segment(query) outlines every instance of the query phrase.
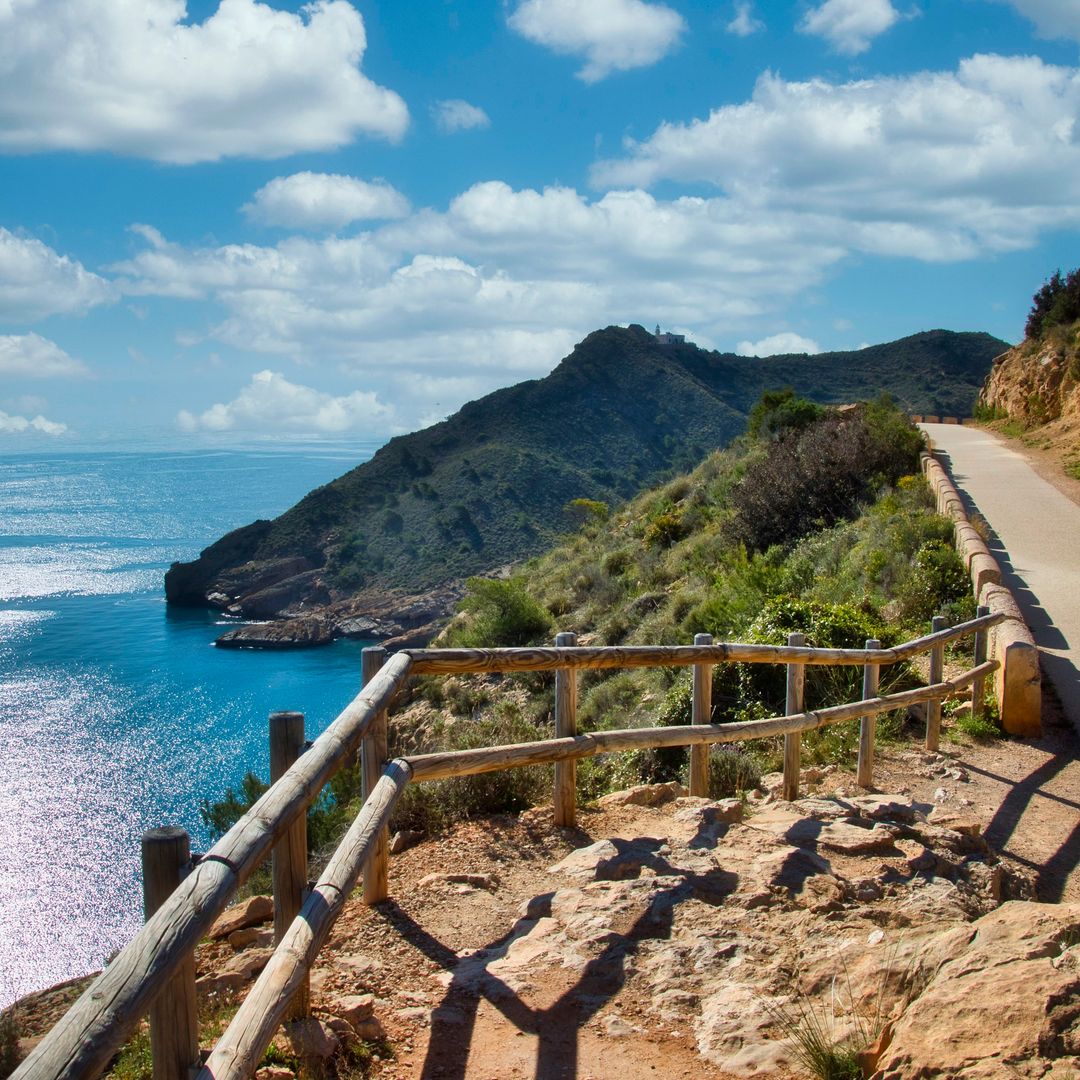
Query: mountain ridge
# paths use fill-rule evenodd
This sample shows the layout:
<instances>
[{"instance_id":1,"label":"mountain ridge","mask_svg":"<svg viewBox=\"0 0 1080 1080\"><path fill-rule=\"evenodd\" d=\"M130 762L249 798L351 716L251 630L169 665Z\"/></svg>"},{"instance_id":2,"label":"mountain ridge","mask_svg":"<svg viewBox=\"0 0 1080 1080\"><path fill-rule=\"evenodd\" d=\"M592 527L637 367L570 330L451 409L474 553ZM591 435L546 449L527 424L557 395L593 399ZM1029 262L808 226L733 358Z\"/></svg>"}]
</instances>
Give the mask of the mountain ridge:
<instances>
[{"instance_id":1,"label":"mountain ridge","mask_svg":"<svg viewBox=\"0 0 1080 1080\"><path fill-rule=\"evenodd\" d=\"M343 632L382 637L428 625L457 595L453 584L536 553L570 525L564 507L575 498L617 503L700 460L743 431L749 410L765 389L788 386L825 405L890 393L908 411L968 413L992 361L1009 345L986 334L934 330L853 352L749 358L700 349L691 343L659 344L654 335L636 324L593 331L546 377L496 390L429 428L392 439L368 461L312 492L274 521L259 520L223 536L192 562L173 564L164 581L170 603L215 606L243 618L304 620L289 632L251 628L232 632L222 644L313 644ZM439 600L417 606L417 594L433 590Z\"/></svg>"}]
</instances>

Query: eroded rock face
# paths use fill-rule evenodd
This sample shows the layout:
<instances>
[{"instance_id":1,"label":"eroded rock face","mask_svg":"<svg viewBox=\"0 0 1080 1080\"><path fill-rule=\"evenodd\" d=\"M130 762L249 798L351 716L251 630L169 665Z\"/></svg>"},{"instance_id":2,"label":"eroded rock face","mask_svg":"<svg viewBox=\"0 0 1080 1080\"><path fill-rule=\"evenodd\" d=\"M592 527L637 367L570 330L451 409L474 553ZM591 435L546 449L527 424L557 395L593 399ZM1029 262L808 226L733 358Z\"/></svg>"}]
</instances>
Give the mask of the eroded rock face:
<instances>
[{"instance_id":1,"label":"eroded rock face","mask_svg":"<svg viewBox=\"0 0 1080 1080\"><path fill-rule=\"evenodd\" d=\"M891 1044L879 1060L878 1080L920 1080L943 1076L970 1079L1008 1076L1043 1077L1051 1060L1080 1056L1080 950L1075 943L1080 929L1080 905L1052 905L1014 901L974 922L966 945L958 950L956 937L943 936L927 943L928 953L940 960L927 985L896 1022Z\"/></svg>"}]
</instances>

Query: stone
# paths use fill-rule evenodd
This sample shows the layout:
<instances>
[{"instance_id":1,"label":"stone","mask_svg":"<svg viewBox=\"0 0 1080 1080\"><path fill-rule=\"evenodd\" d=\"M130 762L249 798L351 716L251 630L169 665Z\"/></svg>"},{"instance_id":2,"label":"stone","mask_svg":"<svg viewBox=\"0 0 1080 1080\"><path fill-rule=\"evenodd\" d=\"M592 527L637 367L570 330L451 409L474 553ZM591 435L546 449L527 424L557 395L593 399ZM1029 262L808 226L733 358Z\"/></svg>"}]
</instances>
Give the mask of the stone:
<instances>
[{"instance_id":1,"label":"stone","mask_svg":"<svg viewBox=\"0 0 1080 1080\"><path fill-rule=\"evenodd\" d=\"M424 838L424 834L418 831L405 829L394 833L389 846L389 850L391 854L399 854L418 843Z\"/></svg>"},{"instance_id":2,"label":"stone","mask_svg":"<svg viewBox=\"0 0 1080 1080\"><path fill-rule=\"evenodd\" d=\"M603 840L572 852L558 863L549 868L549 873L565 875L580 881L613 881L630 879L639 877L643 868L650 865L654 867L661 862L663 856L670 855L670 848L664 839L641 837L630 840L618 839Z\"/></svg>"},{"instance_id":3,"label":"stone","mask_svg":"<svg viewBox=\"0 0 1080 1080\"><path fill-rule=\"evenodd\" d=\"M982 823L976 817L945 806L935 806L928 816L927 820L930 825L937 825L960 834L971 837L977 837L981 836L983 829Z\"/></svg>"},{"instance_id":4,"label":"stone","mask_svg":"<svg viewBox=\"0 0 1080 1080\"><path fill-rule=\"evenodd\" d=\"M789 804L794 808L779 807L768 809L754 816L749 823L754 828L764 829L787 843L801 847L820 847L846 854L867 854L888 851L894 845L890 833L858 826L845 821L823 821L816 817L807 817L796 812L801 804Z\"/></svg>"},{"instance_id":5,"label":"stone","mask_svg":"<svg viewBox=\"0 0 1080 1080\"><path fill-rule=\"evenodd\" d=\"M256 945L263 948L270 946L273 942L273 929L260 929L253 927L248 927L243 929L235 931L228 935L227 941L235 950L240 950L252 945Z\"/></svg>"},{"instance_id":6,"label":"stone","mask_svg":"<svg viewBox=\"0 0 1080 1080\"><path fill-rule=\"evenodd\" d=\"M1049 1060L1080 1052L1075 1001L1080 997L1080 971L1054 967L1053 960L1061 954L1061 941L1080 930L1080 904L1051 905L1012 900L964 928L968 939L959 950L955 933L945 949L945 960L938 959L936 942L929 943L924 969L934 973L925 989L896 1022L892 1043L878 1062L879 1080L911 1080L924 1077L949 1076L965 1077L1042 1076L1049 1072Z\"/></svg>"},{"instance_id":7,"label":"stone","mask_svg":"<svg viewBox=\"0 0 1080 1080\"><path fill-rule=\"evenodd\" d=\"M257 895L230 907L222 914L212 926L208 935L213 940L226 938L235 931L260 924L272 919L274 914L273 897L265 895Z\"/></svg>"},{"instance_id":8,"label":"stone","mask_svg":"<svg viewBox=\"0 0 1080 1080\"><path fill-rule=\"evenodd\" d=\"M295 1080L295 1075L292 1070L281 1066L272 1065L262 1067L255 1072L255 1080Z\"/></svg>"},{"instance_id":9,"label":"stone","mask_svg":"<svg viewBox=\"0 0 1080 1080\"><path fill-rule=\"evenodd\" d=\"M610 1037L625 1037L633 1035L638 1029L631 1025L626 1020L619 1016L613 1014L605 1017L601 1021L604 1032Z\"/></svg>"},{"instance_id":10,"label":"stone","mask_svg":"<svg viewBox=\"0 0 1080 1080\"><path fill-rule=\"evenodd\" d=\"M374 1013L375 999L373 994L351 995L333 999L328 1002L327 1008L330 1013L343 1019L355 1029L357 1025L371 1018Z\"/></svg>"},{"instance_id":11,"label":"stone","mask_svg":"<svg viewBox=\"0 0 1080 1080\"><path fill-rule=\"evenodd\" d=\"M772 1010L781 1006L782 1000L759 993L757 988L740 984L728 984L703 1002L700 1016L695 1024L698 1049L701 1055L727 1073L737 1077L755 1077L770 1076L793 1065L793 1057L787 1040L776 1037L776 1024Z\"/></svg>"},{"instance_id":12,"label":"stone","mask_svg":"<svg viewBox=\"0 0 1080 1080\"><path fill-rule=\"evenodd\" d=\"M931 808L928 804L916 804L911 796L874 794L852 797L848 802L864 816L876 820L911 822L922 819Z\"/></svg>"},{"instance_id":13,"label":"stone","mask_svg":"<svg viewBox=\"0 0 1080 1080\"><path fill-rule=\"evenodd\" d=\"M778 850L758 857L754 862L754 875L767 889L784 888L795 894L802 893L807 880L817 875L831 875L831 866L825 858L813 851L797 847L785 847Z\"/></svg>"},{"instance_id":14,"label":"stone","mask_svg":"<svg viewBox=\"0 0 1080 1080\"><path fill-rule=\"evenodd\" d=\"M287 1045L286 1049L303 1060L316 1061L327 1061L336 1053L340 1045L339 1039L327 1023L315 1017L307 1017L284 1024L284 1039Z\"/></svg>"},{"instance_id":15,"label":"stone","mask_svg":"<svg viewBox=\"0 0 1080 1080\"><path fill-rule=\"evenodd\" d=\"M626 790L614 792L600 798L597 804L604 808L631 805L654 807L670 802L687 794L686 789L675 781L671 782L637 786Z\"/></svg>"}]
</instances>

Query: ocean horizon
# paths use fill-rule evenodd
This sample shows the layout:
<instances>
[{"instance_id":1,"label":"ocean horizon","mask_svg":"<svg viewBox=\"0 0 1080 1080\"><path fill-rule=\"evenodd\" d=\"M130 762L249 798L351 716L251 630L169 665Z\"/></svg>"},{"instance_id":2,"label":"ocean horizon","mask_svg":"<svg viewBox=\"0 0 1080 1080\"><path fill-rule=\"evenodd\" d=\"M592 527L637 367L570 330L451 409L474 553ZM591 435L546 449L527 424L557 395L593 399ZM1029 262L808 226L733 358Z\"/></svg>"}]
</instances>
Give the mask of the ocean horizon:
<instances>
[{"instance_id":1,"label":"ocean horizon","mask_svg":"<svg viewBox=\"0 0 1080 1080\"><path fill-rule=\"evenodd\" d=\"M303 711L309 738L321 732L360 688L360 641L342 641L306 651L217 650L212 641L236 621L216 611L165 605L161 578L172 561L189 559L225 532L260 517L275 517L309 491L370 458L380 443L351 447L310 445L179 451L95 449L0 454L0 801L0 1008L31 992L97 969L134 934L142 920L139 842L145 829L171 823L189 829L194 850L204 850L210 839L198 811L201 801L218 799L249 770L267 775L267 715L278 708Z\"/></svg>"}]
</instances>

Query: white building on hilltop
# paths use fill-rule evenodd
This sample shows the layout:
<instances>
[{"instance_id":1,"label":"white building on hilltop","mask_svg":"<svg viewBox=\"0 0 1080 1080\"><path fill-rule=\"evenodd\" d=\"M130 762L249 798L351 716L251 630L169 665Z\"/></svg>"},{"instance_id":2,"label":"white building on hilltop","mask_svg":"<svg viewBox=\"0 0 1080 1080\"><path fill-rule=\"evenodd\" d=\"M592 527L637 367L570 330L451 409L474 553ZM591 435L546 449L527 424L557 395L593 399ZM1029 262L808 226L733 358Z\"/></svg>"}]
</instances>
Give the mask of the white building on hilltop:
<instances>
[{"instance_id":1,"label":"white building on hilltop","mask_svg":"<svg viewBox=\"0 0 1080 1080\"><path fill-rule=\"evenodd\" d=\"M685 335L669 333L661 333L660 327L657 323L654 336L657 344L666 345L685 344Z\"/></svg>"}]
</instances>

